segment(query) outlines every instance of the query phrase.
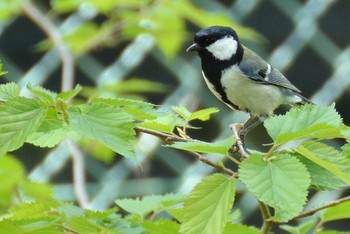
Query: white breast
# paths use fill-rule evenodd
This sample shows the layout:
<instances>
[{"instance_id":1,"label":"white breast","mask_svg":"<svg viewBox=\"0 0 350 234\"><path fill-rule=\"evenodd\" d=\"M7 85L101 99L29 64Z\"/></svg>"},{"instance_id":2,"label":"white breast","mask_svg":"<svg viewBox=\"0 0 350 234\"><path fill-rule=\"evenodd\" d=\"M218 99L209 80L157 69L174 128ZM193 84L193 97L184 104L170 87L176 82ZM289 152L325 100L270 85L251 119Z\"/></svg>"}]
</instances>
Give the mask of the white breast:
<instances>
[{"instance_id":1,"label":"white breast","mask_svg":"<svg viewBox=\"0 0 350 234\"><path fill-rule=\"evenodd\" d=\"M273 85L267 85L259 84L255 82L244 76L240 70L237 65L225 70L222 74L221 82L226 91L227 97L231 102L238 106L243 110L249 110L252 115L272 115L274 110L283 103L284 99L281 90L277 87Z\"/></svg>"}]
</instances>

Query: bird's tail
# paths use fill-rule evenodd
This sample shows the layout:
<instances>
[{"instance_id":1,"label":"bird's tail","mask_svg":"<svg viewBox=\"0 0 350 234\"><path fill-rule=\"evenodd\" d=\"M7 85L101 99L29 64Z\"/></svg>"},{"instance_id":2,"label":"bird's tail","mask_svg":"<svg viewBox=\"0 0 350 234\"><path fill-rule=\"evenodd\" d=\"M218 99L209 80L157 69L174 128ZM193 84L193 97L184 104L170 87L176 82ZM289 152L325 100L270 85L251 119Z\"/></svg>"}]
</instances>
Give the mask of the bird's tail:
<instances>
[{"instance_id":1,"label":"bird's tail","mask_svg":"<svg viewBox=\"0 0 350 234\"><path fill-rule=\"evenodd\" d=\"M298 105L313 104L314 104L312 101L307 98L306 98L300 94L299 93L295 93L295 95L301 99L301 101L295 104Z\"/></svg>"}]
</instances>

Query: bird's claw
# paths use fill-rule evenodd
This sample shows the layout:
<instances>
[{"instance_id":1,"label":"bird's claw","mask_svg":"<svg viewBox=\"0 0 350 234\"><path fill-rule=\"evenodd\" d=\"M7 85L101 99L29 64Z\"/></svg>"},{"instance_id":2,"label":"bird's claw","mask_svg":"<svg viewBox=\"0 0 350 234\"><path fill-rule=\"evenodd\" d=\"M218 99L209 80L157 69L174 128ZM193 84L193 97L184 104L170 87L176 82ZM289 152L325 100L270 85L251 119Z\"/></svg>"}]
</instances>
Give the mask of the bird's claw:
<instances>
[{"instance_id":1,"label":"bird's claw","mask_svg":"<svg viewBox=\"0 0 350 234\"><path fill-rule=\"evenodd\" d=\"M244 134L245 136L244 129L244 125L240 123L234 123L236 124L231 124L230 127L233 133L233 135L236 141L234 145L234 151L239 153L243 158L249 157L249 153L245 150L244 143Z\"/></svg>"}]
</instances>

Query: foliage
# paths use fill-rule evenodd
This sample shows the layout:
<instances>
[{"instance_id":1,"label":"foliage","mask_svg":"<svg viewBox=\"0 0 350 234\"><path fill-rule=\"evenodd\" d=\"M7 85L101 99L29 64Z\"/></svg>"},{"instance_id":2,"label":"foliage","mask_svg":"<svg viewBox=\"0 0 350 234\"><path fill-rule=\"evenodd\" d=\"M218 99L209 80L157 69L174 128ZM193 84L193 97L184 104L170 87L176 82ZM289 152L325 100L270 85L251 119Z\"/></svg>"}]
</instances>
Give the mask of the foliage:
<instances>
[{"instance_id":1,"label":"foliage","mask_svg":"<svg viewBox=\"0 0 350 234\"><path fill-rule=\"evenodd\" d=\"M274 215L269 218L275 222L288 222L302 211L310 189L337 189L349 185L350 177L348 172L350 164L348 154L350 147L348 143L340 151L319 141L338 137L349 140L349 128L343 124L333 105L327 106L307 105L297 109L293 109L285 115L270 117L264 124L274 143L267 153L256 152L239 164L239 176L227 177L221 174L214 174L203 179L192 191L189 195L180 194L154 195L136 199L126 198L117 200L115 208L101 212L94 212L81 209L73 205L55 201L51 196L51 185L34 183L26 179L24 167L12 156L4 156L0 158L1 195L0 200L1 207L0 229L6 232L15 231L16 233L45 231L56 233L67 231L80 233L97 232L122 233L159 233L161 229L171 233L229 233L235 230L243 230L247 233L257 233L255 229L231 222L230 215L234 202L236 178L242 181L258 200L274 209ZM79 85L73 90L61 93L56 93L34 85L28 86L33 98L19 96L19 87L14 83L0 85L0 95L3 101L0 105L1 137L0 149L3 155L22 147L25 142L41 147L52 147L69 138L77 143L90 139L104 145L124 157L135 158L134 143L136 138L135 129L143 129L174 140L176 142L164 146L185 150L229 156L234 139L230 137L220 142L210 143L191 139L185 132L191 121L195 119L205 121L218 110L212 108L193 112L188 111L184 106L173 106L174 111L160 112L151 103L123 98L95 98L86 104L74 102L74 98L83 90ZM321 212L319 227L325 223L348 217L348 202L341 203L337 206L331 207ZM292 232L296 230L310 230L317 222L308 222L297 227L285 225L281 227ZM118 207L129 214L123 217L118 213ZM176 129L181 131L176 134Z\"/></svg>"},{"instance_id":2,"label":"foliage","mask_svg":"<svg viewBox=\"0 0 350 234\"><path fill-rule=\"evenodd\" d=\"M76 87L64 92L54 92L37 85L30 84L23 88L13 82L0 85L0 233L186 233L260 233L255 227L245 225L237 217L242 212L235 206L236 186L237 180L243 183L262 205L263 232L267 233L274 224L291 233L305 233L311 231L329 233L336 231L320 231L326 223L349 218L349 197L326 204L308 213L301 213L308 200L308 192L315 190L337 190L350 185L350 142L350 129L343 122L333 105L329 106L308 105L290 110L287 114L271 117L265 121L264 125L273 142L268 152L255 152L248 158L237 158L232 147L236 141L231 136L217 142L205 142L193 139L188 134L188 128L197 129L192 125L195 121L206 121L219 110L211 108L191 112L184 105L174 106L169 111L160 111L151 103L129 97L139 97L138 92L164 92L170 88L159 83L145 81L139 78L133 78L126 81L104 84L100 87ZM133 160L138 159L135 145L138 138L138 131L158 136L167 142L164 146L186 151L222 172L205 177L187 194L150 195L143 197L117 199L113 208L101 211L83 209L74 204L59 201L52 196L53 187L49 184L33 182L27 178L24 165L9 153L24 148L26 143L41 148L54 148L67 140L91 153L102 162L111 162L116 155ZM185 40L191 40L186 32L186 24L202 27L216 24L234 27L244 40L256 40L260 37L251 30L233 23L230 18L222 14L210 14L198 8L189 0L140 1L136 0L104 1L66 0L68 1L52 0L50 17L65 17L65 14L82 10L90 10L91 18L100 15L99 20L87 20L61 35L63 42L76 59L96 48L112 46L146 34L151 36L166 59L172 60L179 51ZM22 13L25 1L16 0L10 1L0 0L0 19L4 21ZM223 155L234 162L239 171L231 171L226 160L214 162L199 153ZM327 139L341 138L347 142L339 149L327 144ZM294 220L314 213L318 214L308 221L302 220L298 226L292 226ZM53 47L53 42L48 39L38 44L39 50ZM24 89L29 90L30 95L22 95ZM6 74L0 64L0 75ZM274 211L273 215L269 215L269 209Z\"/></svg>"}]
</instances>

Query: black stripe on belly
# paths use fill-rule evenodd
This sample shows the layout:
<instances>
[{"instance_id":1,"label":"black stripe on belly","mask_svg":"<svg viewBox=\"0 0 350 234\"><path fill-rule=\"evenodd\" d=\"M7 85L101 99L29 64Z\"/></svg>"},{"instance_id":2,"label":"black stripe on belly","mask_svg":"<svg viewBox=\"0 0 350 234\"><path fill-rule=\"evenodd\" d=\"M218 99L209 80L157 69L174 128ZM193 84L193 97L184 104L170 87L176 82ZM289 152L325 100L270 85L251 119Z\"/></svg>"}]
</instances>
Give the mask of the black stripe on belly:
<instances>
[{"instance_id":1,"label":"black stripe on belly","mask_svg":"<svg viewBox=\"0 0 350 234\"><path fill-rule=\"evenodd\" d=\"M220 100L232 108L238 110L240 110L238 106L233 103L227 98L227 93L226 95L225 89L222 85L219 77L215 79L211 78L210 79L204 70L203 69L203 73L204 75L206 80L212 84L215 90L220 96Z\"/></svg>"}]
</instances>

